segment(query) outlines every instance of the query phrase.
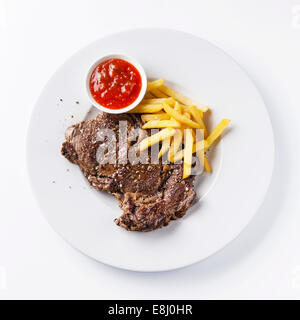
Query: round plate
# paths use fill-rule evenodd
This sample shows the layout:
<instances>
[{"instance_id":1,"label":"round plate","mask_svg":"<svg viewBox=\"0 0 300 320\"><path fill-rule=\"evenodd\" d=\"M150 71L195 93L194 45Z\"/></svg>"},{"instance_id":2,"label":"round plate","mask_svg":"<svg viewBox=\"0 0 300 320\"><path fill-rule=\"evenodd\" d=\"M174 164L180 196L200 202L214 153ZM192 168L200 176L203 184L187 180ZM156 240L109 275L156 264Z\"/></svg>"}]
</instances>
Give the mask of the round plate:
<instances>
[{"instance_id":1,"label":"round plate","mask_svg":"<svg viewBox=\"0 0 300 320\"><path fill-rule=\"evenodd\" d=\"M176 31L156 29L142 29L115 34L99 40L76 53L52 77L41 94L32 116L28 138L28 166L33 188L39 204L47 219L54 229L75 248L98 261L120 268L139 271L159 271L175 269L189 265L204 259L221 249L238 235L250 221L262 202L270 182L273 168L274 149L272 127L263 100L249 77L232 58L208 42L186 33ZM183 218L172 222L167 227L147 233L129 232L115 225L113 220L121 214L116 200L111 196L103 192L98 192L89 187L79 168L62 157L60 151L65 129L70 125L92 116L94 110L91 106L86 95L84 82L88 68L96 59L111 52L116 52L135 57L143 66L149 78L165 78L170 86L181 91L193 99L211 107L209 131L223 118L228 118L232 121L222 140L210 152L209 156L213 169L213 174L202 174L197 190L200 200Z\"/></svg>"}]
</instances>

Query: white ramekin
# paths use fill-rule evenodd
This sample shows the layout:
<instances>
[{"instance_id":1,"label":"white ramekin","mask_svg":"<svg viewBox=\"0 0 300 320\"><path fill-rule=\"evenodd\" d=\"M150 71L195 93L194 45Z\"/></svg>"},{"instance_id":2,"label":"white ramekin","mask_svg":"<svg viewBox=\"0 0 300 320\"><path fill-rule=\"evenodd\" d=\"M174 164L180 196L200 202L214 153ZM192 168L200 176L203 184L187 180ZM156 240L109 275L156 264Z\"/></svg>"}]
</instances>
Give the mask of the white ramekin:
<instances>
[{"instance_id":1,"label":"white ramekin","mask_svg":"<svg viewBox=\"0 0 300 320\"><path fill-rule=\"evenodd\" d=\"M117 114L124 113L129 111L136 107L141 101L146 93L147 85L147 79L146 74L143 68L138 61L131 57L126 55L120 54L111 54L103 56L93 63L89 69L87 74L86 81L85 86L86 84L86 89L89 99L93 106L104 112L108 113ZM121 59L126 61L130 63L137 69L141 76L142 81L142 85L140 93L136 100L131 104L125 108L117 109L110 109L103 106L96 101L93 97L90 91L90 78L92 73L97 66L102 62L109 59Z\"/></svg>"}]
</instances>

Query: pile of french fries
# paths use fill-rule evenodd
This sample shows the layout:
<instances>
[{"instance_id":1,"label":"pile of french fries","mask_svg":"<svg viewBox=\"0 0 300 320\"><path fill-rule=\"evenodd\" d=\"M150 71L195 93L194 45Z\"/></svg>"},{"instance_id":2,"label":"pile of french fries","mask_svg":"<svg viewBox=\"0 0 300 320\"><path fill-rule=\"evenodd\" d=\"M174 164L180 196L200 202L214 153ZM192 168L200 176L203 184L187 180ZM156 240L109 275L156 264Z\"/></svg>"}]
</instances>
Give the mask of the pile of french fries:
<instances>
[{"instance_id":1,"label":"pile of french fries","mask_svg":"<svg viewBox=\"0 0 300 320\"><path fill-rule=\"evenodd\" d=\"M212 170L205 153L218 138L231 121L227 119L223 119L209 135L205 125L203 117L204 113L208 111L208 107L193 101L176 91L164 85L164 79L159 79L148 83L147 89L147 93L142 101L131 113L140 113L144 124L142 129L162 129L157 133L142 140L139 147L141 151L145 150L155 144L161 142L161 148L158 156L161 157L168 152L168 160L173 163L183 160L183 180L191 175L192 165L192 157L195 152L207 172L211 172Z\"/></svg>"}]
</instances>

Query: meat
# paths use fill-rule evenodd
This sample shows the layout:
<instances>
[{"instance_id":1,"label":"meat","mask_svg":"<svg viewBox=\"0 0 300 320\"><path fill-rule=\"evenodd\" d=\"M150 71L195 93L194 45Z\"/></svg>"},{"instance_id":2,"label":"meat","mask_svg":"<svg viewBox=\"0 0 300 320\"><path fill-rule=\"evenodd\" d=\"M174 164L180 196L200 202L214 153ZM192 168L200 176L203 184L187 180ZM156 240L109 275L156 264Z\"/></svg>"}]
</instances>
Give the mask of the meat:
<instances>
[{"instance_id":1,"label":"meat","mask_svg":"<svg viewBox=\"0 0 300 320\"><path fill-rule=\"evenodd\" d=\"M125 193L123 198L120 198L120 206L123 210L123 214L120 218L116 219L116 224L121 226L129 230L149 231L168 225L170 221L184 216L193 203L196 195L193 186L193 178L189 178L186 180L182 180L182 166L170 167L170 174L168 177L155 194L135 193Z\"/></svg>"},{"instance_id":2,"label":"meat","mask_svg":"<svg viewBox=\"0 0 300 320\"><path fill-rule=\"evenodd\" d=\"M132 114L114 115L100 112L95 119L79 123L68 128L65 134L66 140L63 144L61 152L71 162L78 165L89 182L95 189L108 192L116 197L123 212L121 216L115 220L116 224L128 230L137 231L150 231L168 225L170 221L183 217L195 200L196 196L194 189L194 177L182 180L182 165L173 165L161 163L154 164L142 163L123 163L120 158L123 153L127 155L132 144L131 139L120 140L119 133L121 122L126 123L128 136L142 125L140 117ZM115 162L99 164L98 152L106 142L107 149L105 155L109 160L111 155L115 155ZM99 140L99 132L109 128L115 135L115 142L109 141L102 136ZM137 142L145 136L146 132L141 132Z\"/></svg>"}]
</instances>

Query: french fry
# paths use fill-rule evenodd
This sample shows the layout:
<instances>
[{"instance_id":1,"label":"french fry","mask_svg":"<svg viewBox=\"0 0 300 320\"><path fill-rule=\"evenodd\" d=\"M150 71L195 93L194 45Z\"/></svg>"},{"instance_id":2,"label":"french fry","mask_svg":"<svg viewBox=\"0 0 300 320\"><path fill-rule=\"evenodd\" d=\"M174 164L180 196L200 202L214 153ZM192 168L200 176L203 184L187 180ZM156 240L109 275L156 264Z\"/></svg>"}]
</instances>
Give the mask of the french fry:
<instances>
[{"instance_id":1,"label":"french fry","mask_svg":"<svg viewBox=\"0 0 300 320\"><path fill-rule=\"evenodd\" d=\"M169 120L170 118L171 117L167 114L165 113L155 113L153 114L145 114L141 116L141 119L145 122L156 120Z\"/></svg>"},{"instance_id":2,"label":"french fry","mask_svg":"<svg viewBox=\"0 0 300 320\"><path fill-rule=\"evenodd\" d=\"M228 119L223 119L215 128L206 139L207 143L207 149L211 146L216 139L221 135L224 130L228 125L230 122L230 120Z\"/></svg>"},{"instance_id":3,"label":"french fry","mask_svg":"<svg viewBox=\"0 0 300 320\"><path fill-rule=\"evenodd\" d=\"M170 137L167 138L165 138L162 142L162 146L160 151L158 155L159 160L169 149L170 147Z\"/></svg>"},{"instance_id":4,"label":"french fry","mask_svg":"<svg viewBox=\"0 0 300 320\"><path fill-rule=\"evenodd\" d=\"M162 84L160 87L160 91L167 95L172 97L174 98L181 103L185 104L186 105L195 105L201 110L204 112L208 111L208 107L204 105L197 103L188 98L176 91Z\"/></svg>"},{"instance_id":5,"label":"french fry","mask_svg":"<svg viewBox=\"0 0 300 320\"><path fill-rule=\"evenodd\" d=\"M164 79L162 78L151 82L148 82L147 87L147 92L148 92L154 89L158 88L162 86L164 82Z\"/></svg>"},{"instance_id":6,"label":"french fry","mask_svg":"<svg viewBox=\"0 0 300 320\"><path fill-rule=\"evenodd\" d=\"M151 90L151 94L156 97L159 98L168 98L168 95L165 94L160 91L159 89L155 88Z\"/></svg>"},{"instance_id":7,"label":"french fry","mask_svg":"<svg viewBox=\"0 0 300 320\"><path fill-rule=\"evenodd\" d=\"M204 145L202 142L202 148L198 148L198 151L196 147L196 152L197 156L202 164L204 164L205 151L204 150Z\"/></svg>"},{"instance_id":8,"label":"french fry","mask_svg":"<svg viewBox=\"0 0 300 320\"><path fill-rule=\"evenodd\" d=\"M192 130L192 133L194 141L196 141L196 135L195 130ZM198 130L199 130L199 129L198 128Z\"/></svg>"},{"instance_id":9,"label":"french fry","mask_svg":"<svg viewBox=\"0 0 300 320\"><path fill-rule=\"evenodd\" d=\"M181 126L181 125L178 121L174 120L153 120L148 122L144 125L143 125L142 129L163 128L180 128Z\"/></svg>"},{"instance_id":10,"label":"french fry","mask_svg":"<svg viewBox=\"0 0 300 320\"><path fill-rule=\"evenodd\" d=\"M198 157L203 164L205 170L211 173L212 169L208 160L204 154L212 144L217 140L228 125L231 120L223 119L209 135L203 118L203 112L208 111L208 107L193 101L175 90L164 85L164 79L162 78L148 83L147 92L141 103L133 110L129 113L142 113L141 118L144 123L143 129L159 128L163 130L143 140L140 144L140 150L142 151L153 145L162 141L162 145L158 155L159 159L168 151L168 159L172 162L177 162L183 159L183 180L191 175L192 158L193 154L196 153ZM200 138L205 140L198 141L198 131L194 129L200 129L204 131ZM184 148L178 152L182 143L184 144Z\"/></svg>"},{"instance_id":11,"label":"french fry","mask_svg":"<svg viewBox=\"0 0 300 320\"><path fill-rule=\"evenodd\" d=\"M183 115L189 119L191 119L191 115L189 113L185 112ZM194 130L192 130L192 135L194 140L196 141L196 135ZM186 125L185 128L187 128Z\"/></svg>"},{"instance_id":12,"label":"french fry","mask_svg":"<svg viewBox=\"0 0 300 320\"><path fill-rule=\"evenodd\" d=\"M203 151L204 148L204 151L207 144L205 140L202 140L193 145L192 149L193 153L200 151ZM184 158L184 149L175 154L172 160L172 162L177 162Z\"/></svg>"},{"instance_id":13,"label":"french fry","mask_svg":"<svg viewBox=\"0 0 300 320\"><path fill-rule=\"evenodd\" d=\"M170 107L175 108L176 101L173 97L169 97L169 98L166 99L168 100L163 101L162 104L166 103L166 105L167 103Z\"/></svg>"},{"instance_id":14,"label":"french fry","mask_svg":"<svg viewBox=\"0 0 300 320\"><path fill-rule=\"evenodd\" d=\"M184 155L183 174L183 179L184 179L190 176L191 172L192 161L193 147L193 142L192 129L185 129L185 138L184 136L185 142Z\"/></svg>"},{"instance_id":15,"label":"french fry","mask_svg":"<svg viewBox=\"0 0 300 320\"><path fill-rule=\"evenodd\" d=\"M174 162L173 160L174 156L177 152L179 148L182 143L182 138L183 136L181 130L179 130L177 129L175 134L173 138L172 144L171 144L168 156L168 160Z\"/></svg>"},{"instance_id":16,"label":"french fry","mask_svg":"<svg viewBox=\"0 0 300 320\"><path fill-rule=\"evenodd\" d=\"M204 150L199 150L197 153L197 155L199 159L202 163L204 167L204 169L208 172L212 172L212 170L208 160L204 153Z\"/></svg>"},{"instance_id":17,"label":"french fry","mask_svg":"<svg viewBox=\"0 0 300 320\"><path fill-rule=\"evenodd\" d=\"M176 101L175 103L174 110L178 112L180 115L182 113L182 109L180 104Z\"/></svg>"},{"instance_id":18,"label":"french fry","mask_svg":"<svg viewBox=\"0 0 300 320\"><path fill-rule=\"evenodd\" d=\"M162 110L163 109L163 105L161 104L152 104L150 105L139 105L135 108L132 110L128 112L130 113L156 113Z\"/></svg>"},{"instance_id":19,"label":"french fry","mask_svg":"<svg viewBox=\"0 0 300 320\"><path fill-rule=\"evenodd\" d=\"M191 107L193 106L187 105L181 105L181 109L182 107L183 112L186 112L191 114ZM201 116L202 119L203 117L203 111L202 111L198 108L195 106L193 107L196 107L198 111Z\"/></svg>"},{"instance_id":20,"label":"french fry","mask_svg":"<svg viewBox=\"0 0 300 320\"><path fill-rule=\"evenodd\" d=\"M196 143L196 148L195 153L196 151L197 156L202 164L203 164L204 168L207 172L212 172L212 170L208 160L205 155L205 151L208 149L208 145L206 140L201 140Z\"/></svg>"},{"instance_id":21,"label":"french fry","mask_svg":"<svg viewBox=\"0 0 300 320\"><path fill-rule=\"evenodd\" d=\"M206 157L205 155L204 158L204 167L207 172L212 172L212 170L209 162L207 158Z\"/></svg>"},{"instance_id":22,"label":"french fry","mask_svg":"<svg viewBox=\"0 0 300 320\"><path fill-rule=\"evenodd\" d=\"M204 131L204 138L206 138L208 133L204 123L199 109L195 106L191 106L190 109L190 111L194 119L201 127L201 129L205 130Z\"/></svg>"},{"instance_id":23,"label":"french fry","mask_svg":"<svg viewBox=\"0 0 300 320\"><path fill-rule=\"evenodd\" d=\"M149 92L147 92L144 97L144 99L152 99L155 97Z\"/></svg>"},{"instance_id":24,"label":"french fry","mask_svg":"<svg viewBox=\"0 0 300 320\"><path fill-rule=\"evenodd\" d=\"M175 133L177 131L173 128L165 128L157 133L149 137L148 137L141 141L140 146L140 151L142 151L155 144L159 142L168 137L172 137Z\"/></svg>"},{"instance_id":25,"label":"french fry","mask_svg":"<svg viewBox=\"0 0 300 320\"><path fill-rule=\"evenodd\" d=\"M206 140L200 140L202 141L198 141L195 145L195 152L198 152L199 150L203 150L203 148L205 152L207 149L207 145L208 145Z\"/></svg>"},{"instance_id":26,"label":"french fry","mask_svg":"<svg viewBox=\"0 0 300 320\"><path fill-rule=\"evenodd\" d=\"M161 104L162 102L167 100L171 98L146 98L148 99L143 99L141 103L142 104Z\"/></svg>"},{"instance_id":27,"label":"french fry","mask_svg":"<svg viewBox=\"0 0 300 320\"><path fill-rule=\"evenodd\" d=\"M200 128L200 125L197 123L189 119L183 115L182 115L169 106L167 103L163 102L163 107L166 113L169 114L170 117L173 118L178 121L190 127L195 128Z\"/></svg>"},{"instance_id":28,"label":"french fry","mask_svg":"<svg viewBox=\"0 0 300 320\"><path fill-rule=\"evenodd\" d=\"M181 113L181 108L180 104L176 101L175 100L170 103L170 101L167 101L170 106L174 103L174 110L178 112L180 115ZM173 118L171 118L171 120L176 120ZM173 99L172 97L171 99Z\"/></svg>"},{"instance_id":29,"label":"french fry","mask_svg":"<svg viewBox=\"0 0 300 320\"><path fill-rule=\"evenodd\" d=\"M142 100L142 102L138 105L141 106L145 106L150 105L154 106L155 105L162 105L163 102L165 102L169 104L172 107L175 102L174 98L170 97L167 98L162 98L146 99Z\"/></svg>"},{"instance_id":30,"label":"french fry","mask_svg":"<svg viewBox=\"0 0 300 320\"><path fill-rule=\"evenodd\" d=\"M183 127L179 130L181 130L182 138L182 142L184 145L184 127Z\"/></svg>"},{"instance_id":31,"label":"french fry","mask_svg":"<svg viewBox=\"0 0 300 320\"><path fill-rule=\"evenodd\" d=\"M184 112L184 116L189 119L191 119L191 115L187 112Z\"/></svg>"}]
</instances>

